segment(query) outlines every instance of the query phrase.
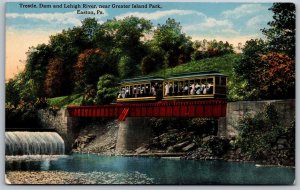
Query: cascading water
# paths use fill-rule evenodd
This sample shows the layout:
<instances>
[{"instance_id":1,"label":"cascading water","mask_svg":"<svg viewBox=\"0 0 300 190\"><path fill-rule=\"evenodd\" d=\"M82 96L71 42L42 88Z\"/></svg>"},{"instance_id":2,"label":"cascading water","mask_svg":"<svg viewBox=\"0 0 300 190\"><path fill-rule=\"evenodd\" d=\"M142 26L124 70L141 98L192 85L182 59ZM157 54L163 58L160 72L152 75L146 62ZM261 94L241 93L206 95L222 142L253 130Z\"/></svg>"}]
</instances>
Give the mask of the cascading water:
<instances>
[{"instance_id":1,"label":"cascading water","mask_svg":"<svg viewBox=\"0 0 300 190\"><path fill-rule=\"evenodd\" d=\"M14 131L16 132L5 132L5 142L6 146L5 153L7 155L57 155L64 154L65 150L64 142L62 138L55 132L18 132Z\"/></svg>"}]
</instances>

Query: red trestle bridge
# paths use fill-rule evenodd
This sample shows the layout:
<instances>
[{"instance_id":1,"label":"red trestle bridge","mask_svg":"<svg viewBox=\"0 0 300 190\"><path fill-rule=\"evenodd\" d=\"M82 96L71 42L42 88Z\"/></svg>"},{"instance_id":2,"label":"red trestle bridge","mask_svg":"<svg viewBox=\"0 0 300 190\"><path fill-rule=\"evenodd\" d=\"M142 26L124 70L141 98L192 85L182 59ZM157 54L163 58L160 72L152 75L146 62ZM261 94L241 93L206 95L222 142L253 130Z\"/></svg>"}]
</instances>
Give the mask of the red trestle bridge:
<instances>
[{"instance_id":1,"label":"red trestle bridge","mask_svg":"<svg viewBox=\"0 0 300 190\"><path fill-rule=\"evenodd\" d=\"M176 101L172 102L168 102L144 103L135 103L113 104L106 105L86 106L69 106L67 107L69 114L69 116L74 117L114 117L119 119L119 121L124 121L128 117L204 117L217 118L226 116L226 112L227 100L200 100L198 101L184 101L180 102Z\"/></svg>"}]
</instances>

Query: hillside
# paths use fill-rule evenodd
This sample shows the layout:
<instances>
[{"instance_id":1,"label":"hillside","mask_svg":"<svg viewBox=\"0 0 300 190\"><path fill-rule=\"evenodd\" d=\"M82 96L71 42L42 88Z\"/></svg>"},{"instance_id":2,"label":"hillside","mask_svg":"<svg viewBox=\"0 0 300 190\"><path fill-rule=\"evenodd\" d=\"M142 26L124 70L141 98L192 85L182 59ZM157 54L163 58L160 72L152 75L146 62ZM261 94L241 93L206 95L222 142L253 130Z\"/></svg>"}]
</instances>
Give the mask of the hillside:
<instances>
[{"instance_id":1,"label":"hillside","mask_svg":"<svg viewBox=\"0 0 300 190\"><path fill-rule=\"evenodd\" d=\"M149 76L158 76L167 77L173 74L189 72L206 71L212 71L210 70L218 71L228 76L230 81L232 80L233 74L233 68L237 61L241 58L241 54L228 54L218 57L208 58L196 61L192 61L188 63L180 65L177 66L172 68L168 68L165 70L161 70L157 72L151 73L150 72Z\"/></svg>"}]
</instances>

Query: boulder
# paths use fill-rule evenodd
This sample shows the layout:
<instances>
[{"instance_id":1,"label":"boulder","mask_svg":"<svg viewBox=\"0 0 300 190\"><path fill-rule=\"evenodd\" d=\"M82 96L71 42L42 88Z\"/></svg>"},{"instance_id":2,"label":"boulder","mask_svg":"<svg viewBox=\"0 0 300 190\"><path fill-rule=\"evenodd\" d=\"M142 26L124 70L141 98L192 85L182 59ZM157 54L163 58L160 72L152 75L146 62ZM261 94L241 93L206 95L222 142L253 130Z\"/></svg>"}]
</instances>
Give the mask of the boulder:
<instances>
[{"instance_id":1,"label":"boulder","mask_svg":"<svg viewBox=\"0 0 300 190\"><path fill-rule=\"evenodd\" d=\"M186 141L179 143L173 146L174 149L180 149L184 147L189 144L189 141Z\"/></svg>"},{"instance_id":2,"label":"boulder","mask_svg":"<svg viewBox=\"0 0 300 190\"><path fill-rule=\"evenodd\" d=\"M175 151L173 146L170 146L168 147L166 152L169 153L174 152Z\"/></svg>"},{"instance_id":3,"label":"boulder","mask_svg":"<svg viewBox=\"0 0 300 190\"><path fill-rule=\"evenodd\" d=\"M148 152L148 149L146 145L144 145L140 147L135 150L136 154L139 154Z\"/></svg>"},{"instance_id":4,"label":"boulder","mask_svg":"<svg viewBox=\"0 0 300 190\"><path fill-rule=\"evenodd\" d=\"M195 143L192 143L188 145L181 149L186 152L186 151L193 150L191 149L195 148Z\"/></svg>"},{"instance_id":5,"label":"boulder","mask_svg":"<svg viewBox=\"0 0 300 190\"><path fill-rule=\"evenodd\" d=\"M203 143L205 143L209 141L212 137L213 136L207 136L202 139Z\"/></svg>"}]
</instances>

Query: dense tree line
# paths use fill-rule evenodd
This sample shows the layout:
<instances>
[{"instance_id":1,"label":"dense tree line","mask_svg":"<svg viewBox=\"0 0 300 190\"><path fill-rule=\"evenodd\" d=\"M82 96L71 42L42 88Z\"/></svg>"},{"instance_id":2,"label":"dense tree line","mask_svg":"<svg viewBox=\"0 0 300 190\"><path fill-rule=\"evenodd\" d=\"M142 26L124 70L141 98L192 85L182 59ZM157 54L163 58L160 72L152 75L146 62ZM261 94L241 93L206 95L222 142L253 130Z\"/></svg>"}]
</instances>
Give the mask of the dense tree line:
<instances>
[{"instance_id":1,"label":"dense tree line","mask_svg":"<svg viewBox=\"0 0 300 190\"><path fill-rule=\"evenodd\" d=\"M273 20L268 23L269 27L262 29L262 31L266 38L266 40L258 39L252 39L247 41L243 49L242 59L236 66L234 70L238 81L243 83L244 90L236 89L235 93L239 95L243 99L280 99L295 98L295 17L296 15L295 4L291 3L274 3L270 9L273 13Z\"/></svg>"},{"instance_id":2,"label":"dense tree line","mask_svg":"<svg viewBox=\"0 0 300 190\"><path fill-rule=\"evenodd\" d=\"M67 95L74 93L84 93L87 98L84 102L88 104L93 102L102 103L101 97L110 102L111 98L103 97L103 92L101 80L109 80L116 84L120 79L143 75L168 67L172 67L189 62L191 59L196 60L204 58L222 55L226 53L233 53L233 46L226 42L208 41L204 39L205 45L198 41L192 42L190 37L183 33L180 24L173 19L168 18L164 24L158 24L156 27L148 20L131 16L120 20L115 19L109 20L101 24L94 18L88 18L82 21L82 25L77 27L67 29L57 34L50 36L49 44L42 44L30 48L27 55L25 70L13 79L10 79L6 84L6 101L16 105L20 100L31 101L38 97L53 97ZM115 93L115 90L107 90L111 93ZM92 95L95 99L91 102Z\"/></svg>"},{"instance_id":3,"label":"dense tree line","mask_svg":"<svg viewBox=\"0 0 300 190\"><path fill-rule=\"evenodd\" d=\"M96 103L107 103L113 100L116 93L116 85L122 78L131 78L186 63L192 60L198 60L233 53L233 46L227 42L212 40L192 41L190 37L183 33L181 25L173 19L168 18L164 24L158 24L155 28L149 20L131 16L120 20L112 19L100 24L95 18L88 18L82 21L82 25L64 30L57 34L50 36L48 44L41 44L28 49L25 70L6 83L6 102L16 105L21 101L30 102L39 97L53 97L79 93L85 94L83 103L89 104ZM261 30L267 40L257 39L252 39L246 42L242 50L242 58L236 65L234 69L235 77L230 87L230 94L235 94L233 100L283 98L295 98L295 5L291 3L274 3L270 10L274 13L273 20L268 23L269 27Z\"/></svg>"}]
</instances>

